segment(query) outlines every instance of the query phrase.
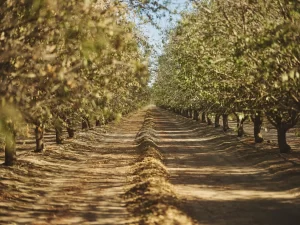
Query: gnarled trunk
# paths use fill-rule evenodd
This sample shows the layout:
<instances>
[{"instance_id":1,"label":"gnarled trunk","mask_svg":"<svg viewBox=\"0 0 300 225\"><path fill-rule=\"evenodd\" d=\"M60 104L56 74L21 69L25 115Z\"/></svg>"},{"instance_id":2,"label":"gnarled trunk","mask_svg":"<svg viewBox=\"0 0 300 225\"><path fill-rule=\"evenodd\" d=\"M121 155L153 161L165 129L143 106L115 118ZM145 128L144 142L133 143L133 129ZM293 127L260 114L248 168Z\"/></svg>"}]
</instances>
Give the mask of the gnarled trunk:
<instances>
[{"instance_id":1,"label":"gnarled trunk","mask_svg":"<svg viewBox=\"0 0 300 225\"><path fill-rule=\"evenodd\" d=\"M277 135L279 148L281 153L288 153L291 151L291 147L287 144L286 137L286 132L290 129L294 127L298 121L299 117L298 111L294 110L289 110L288 113L289 116L284 118L278 113L272 112L272 111L267 114L267 117L271 124L275 126L277 130Z\"/></svg>"},{"instance_id":2,"label":"gnarled trunk","mask_svg":"<svg viewBox=\"0 0 300 225\"><path fill-rule=\"evenodd\" d=\"M210 116L207 114L207 123L208 125L212 125L213 124Z\"/></svg>"},{"instance_id":3,"label":"gnarled trunk","mask_svg":"<svg viewBox=\"0 0 300 225\"><path fill-rule=\"evenodd\" d=\"M13 166L17 159L16 152L16 132L12 129L8 128L10 129L6 132L8 133L6 137L5 138L5 148L4 146L5 154L5 163L3 163L7 166Z\"/></svg>"},{"instance_id":4,"label":"gnarled trunk","mask_svg":"<svg viewBox=\"0 0 300 225\"><path fill-rule=\"evenodd\" d=\"M68 135L69 138L73 138L75 135L75 130L71 128L67 127L67 131Z\"/></svg>"},{"instance_id":5,"label":"gnarled trunk","mask_svg":"<svg viewBox=\"0 0 300 225\"><path fill-rule=\"evenodd\" d=\"M216 114L215 117L215 128L221 127L220 126L220 114Z\"/></svg>"},{"instance_id":6,"label":"gnarled trunk","mask_svg":"<svg viewBox=\"0 0 300 225\"><path fill-rule=\"evenodd\" d=\"M63 142L63 128L61 126L57 126L56 128L55 126L56 141L57 144L62 144Z\"/></svg>"},{"instance_id":7,"label":"gnarled trunk","mask_svg":"<svg viewBox=\"0 0 300 225\"><path fill-rule=\"evenodd\" d=\"M243 137L245 133L243 128L243 124L241 121L238 125L237 130L238 137Z\"/></svg>"},{"instance_id":8,"label":"gnarled trunk","mask_svg":"<svg viewBox=\"0 0 300 225\"><path fill-rule=\"evenodd\" d=\"M182 115L184 117L188 116L187 115L187 111L188 110L184 109L183 108L181 116Z\"/></svg>"},{"instance_id":9,"label":"gnarled trunk","mask_svg":"<svg viewBox=\"0 0 300 225\"><path fill-rule=\"evenodd\" d=\"M247 120L248 116L246 116L240 117L236 112L235 114L237 121L237 133L238 137L243 137L245 133L244 131L244 127L243 126L245 121Z\"/></svg>"},{"instance_id":10,"label":"gnarled trunk","mask_svg":"<svg viewBox=\"0 0 300 225\"><path fill-rule=\"evenodd\" d=\"M35 130L36 146L35 152L42 152L44 149L44 131L45 129L43 124L37 124Z\"/></svg>"},{"instance_id":11,"label":"gnarled trunk","mask_svg":"<svg viewBox=\"0 0 300 225\"><path fill-rule=\"evenodd\" d=\"M89 129L90 128L89 123L89 122L88 118L84 117L86 118L82 118L82 129L84 130L85 129Z\"/></svg>"},{"instance_id":12,"label":"gnarled trunk","mask_svg":"<svg viewBox=\"0 0 300 225\"><path fill-rule=\"evenodd\" d=\"M229 127L228 122L228 114L222 114L223 126L223 130L224 132L228 131Z\"/></svg>"},{"instance_id":13,"label":"gnarled trunk","mask_svg":"<svg viewBox=\"0 0 300 225\"><path fill-rule=\"evenodd\" d=\"M254 133L255 143L262 143L264 139L263 138L261 133L261 129L263 121L263 117L261 112L256 112L254 116L255 117L251 117L252 121L254 124Z\"/></svg>"},{"instance_id":14,"label":"gnarled trunk","mask_svg":"<svg viewBox=\"0 0 300 225\"><path fill-rule=\"evenodd\" d=\"M206 123L206 113L204 112L202 112L201 121L202 123Z\"/></svg>"},{"instance_id":15,"label":"gnarled trunk","mask_svg":"<svg viewBox=\"0 0 300 225\"><path fill-rule=\"evenodd\" d=\"M196 110L194 110L193 119L197 121L199 121L199 112Z\"/></svg>"},{"instance_id":16,"label":"gnarled trunk","mask_svg":"<svg viewBox=\"0 0 300 225\"><path fill-rule=\"evenodd\" d=\"M69 138L73 138L75 134L75 129L72 128L72 124L70 119L68 119L66 120L67 126L67 130L68 136Z\"/></svg>"},{"instance_id":17,"label":"gnarled trunk","mask_svg":"<svg viewBox=\"0 0 300 225\"><path fill-rule=\"evenodd\" d=\"M245 118L239 119L239 121L237 125L237 129L238 137L243 137L245 135L244 126L243 128L244 123L247 119L247 117L243 117Z\"/></svg>"},{"instance_id":18,"label":"gnarled trunk","mask_svg":"<svg viewBox=\"0 0 300 225\"><path fill-rule=\"evenodd\" d=\"M188 118L193 118L193 110L192 109L188 109Z\"/></svg>"},{"instance_id":19,"label":"gnarled trunk","mask_svg":"<svg viewBox=\"0 0 300 225\"><path fill-rule=\"evenodd\" d=\"M101 123L99 119L97 119L96 122L96 124L94 124L98 127L101 126Z\"/></svg>"},{"instance_id":20,"label":"gnarled trunk","mask_svg":"<svg viewBox=\"0 0 300 225\"><path fill-rule=\"evenodd\" d=\"M289 153L291 151L291 147L287 144L286 137L286 133L288 129L287 129L283 126L279 126L277 129L278 143L280 151L280 153Z\"/></svg>"},{"instance_id":21,"label":"gnarled trunk","mask_svg":"<svg viewBox=\"0 0 300 225\"><path fill-rule=\"evenodd\" d=\"M188 117L188 109L185 109L185 114L184 115L187 119Z\"/></svg>"}]
</instances>

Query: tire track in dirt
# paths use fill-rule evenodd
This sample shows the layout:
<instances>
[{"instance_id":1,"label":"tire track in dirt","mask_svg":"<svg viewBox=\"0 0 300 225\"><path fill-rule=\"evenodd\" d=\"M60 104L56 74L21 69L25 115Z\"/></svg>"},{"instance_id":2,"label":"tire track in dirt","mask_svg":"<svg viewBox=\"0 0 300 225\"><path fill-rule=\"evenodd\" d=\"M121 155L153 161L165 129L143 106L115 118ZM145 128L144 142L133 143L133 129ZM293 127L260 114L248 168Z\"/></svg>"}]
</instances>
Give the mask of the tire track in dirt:
<instances>
[{"instance_id":1,"label":"tire track in dirt","mask_svg":"<svg viewBox=\"0 0 300 225\"><path fill-rule=\"evenodd\" d=\"M164 152L165 162L170 174L170 181L174 186L183 204L183 210L189 215L201 224L206 224L223 225L227 224L234 225L251 225L256 224L265 225L269 224L276 225L296 225L300 224L300 197L299 193L300 181L298 173L292 174L285 177L278 177L270 173L268 168L257 166L257 158L254 164L250 159L239 154L240 151L252 153L253 148L244 144L236 139L236 135L225 135L217 129L204 125L200 124L160 109L156 108L152 114L156 125L156 132L159 137L158 144L159 148ZM273 166L278 162L275 161L268 166ZM261 161L265 160L262 156Z\"/></svg>"},{"instance_id":2,"label":"tire track in dirt","mask_svg":"<svg viewBox=\"0 0 300 225\"><path fill-rule=\"evenodd\" d=\"M130 166L137 157L135 149L135 137L143 122L146 109L122 119L120 123L112 124L107 127L108 132L104 134L102 129L96 128L87 132L80 132L75 139L66 141L65 145L48 145L45 153L23 152L19 157L18 164L12 168L0 166L0 224L99 224L130 224L134 222L128 213L122 197L127 183L126 174Z\"/></svg>"}]
</instances>

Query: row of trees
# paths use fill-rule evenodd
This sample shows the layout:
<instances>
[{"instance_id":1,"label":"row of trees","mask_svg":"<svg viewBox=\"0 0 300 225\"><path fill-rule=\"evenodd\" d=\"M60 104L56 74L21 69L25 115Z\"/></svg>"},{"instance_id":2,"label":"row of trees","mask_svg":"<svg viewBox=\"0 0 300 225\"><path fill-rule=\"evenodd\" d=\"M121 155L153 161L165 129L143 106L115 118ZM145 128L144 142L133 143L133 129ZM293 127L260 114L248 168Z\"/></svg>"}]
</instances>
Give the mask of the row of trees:
<instances>
[{"instance_id":1,"label":"row of trees","mask_svg":"<svg viewBox=\"0 0 300 225\"><path fill-rule=\"evenodd\" d=\"M243 122L249 117L254 123L254 131L255 141L258 143L263 141L260 131L264 117L277 129L280 152L286 153L292 150L286 141L286 132L296 124L300 115L300 3L296 0L207 0L195 1L194 10L185 14L175 28L170 30L168 40L165 46L164 53L159 60L159 68L154 89L154 94L157 104L181 112L186 115L198 119L200 111L203 118L215 116L215 125L219 126L219 117L223 116L223 130L228 130L228 114L235 114L238 121L238 134L243 136Z\"/></svg>"},{"instance_id":2,"label":"row of trees","mask_svg":"<svg viewBox=\"0 0 300 225\"><path fill-rule=\"evenodd\" d=\"M91 119L95 120L98 126L129 112L144 104L148 99L148 89L147 84L149 77L148 66L148 47L145 40L136 27L129 19L131 15L129 7L140 2L139 1L131 1L126 4L119 1L93 0L94 1L78 0L63 1L53 0L10 0L0 2L0 126L0 135L5 145L5 165L13 165L16 160L16 147L15 142L17 134L21 132L25 124L35 124L36 151L39 152L44 150L43 135L46 126L56 128L56 143L62 143L62 130L66 127L70 137L74 136L75 127L78 122L82 122L82 128L89 128Z\"/></svg>"}]
</instances>

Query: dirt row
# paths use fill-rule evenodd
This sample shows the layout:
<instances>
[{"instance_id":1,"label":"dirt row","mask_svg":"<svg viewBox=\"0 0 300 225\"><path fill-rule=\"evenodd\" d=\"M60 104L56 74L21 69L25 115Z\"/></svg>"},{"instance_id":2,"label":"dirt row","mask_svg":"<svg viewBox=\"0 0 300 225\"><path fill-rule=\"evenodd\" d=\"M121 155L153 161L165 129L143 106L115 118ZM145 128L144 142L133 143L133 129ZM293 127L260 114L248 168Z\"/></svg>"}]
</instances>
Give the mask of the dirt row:
<instances>
[{"instance_id":1,"label":"dirt row","mask_svg":"<svg viewBox=\"0 0 300 225\"><path fill-rule=\"evenodd\" d=\"M0 224L29 224L33 225L52 224L133 224L137 223L127 211L124 195L127 187L127 172L138 156L136 152L135 137L142 125L146 111L145 109L124 118L120 123L113 123L104 128L94 128L86 132L78 132L75 139L66 139L64 145L56 145L54 135L50 133L46 134L46 151L42 153L34 153L34 140L25 140L17 145L18 163L12 167L0 166ZM2 151L0 159L4 159Z\"/></svg>"},{"instance_id":2,"label":"dirt row","mask_svg":"<svg viewBox=\"0 0 300 225\"><path fill-rule=\"evenodd\" d=\"M159 137L158 146L164 154L167 169L170 174L170 181L173 185L182 203L182 209L200 224L229 225L251 225L256 224L269 225L295 225L300 224L300 167L299 150L295 149L291 154L279 154L276 146L265 144L257 146L247 137L238 140L234 132L224 133L221 128L215 128L160 109L155 109L153 115L156 126L156 133ZM290 142L298 141L291 138Z\"/></svg>"},{"instance_id":3,"label":"dirt row","mask_svg":"<svg viewBox=\"0 0 300 225\"><path fill-rule=\"evenodd\" d=\"M132 166L131 175L129 179L132 185L126 193L127 203L128 210L139 220L138 224L150 224L187 225L191 225L196 224L184 212L179 209L179 202L172 186L168 181L169 175L163 163L164 159L156 144L157 140L155 126L151 112L153 110L149 110L145 118L143 126L137 135L137 151L139 152L139 156L135 164Z\"/></svg>"},{"instance_id":4,"label":"dirt row","mask_svg":"<svg viewBox=\"0 0 300 225\"><path fill-rule=\"evenodd\" d=\"M255 145L251 137L237 138L234 132L224 133L221 128L216 128L185 118L155 107L151 106L122 119L120 123L113 123L103 128L94 128L86 132L79 132L75 139L66 139L65 145L55 145L54 135L49 132L46 136L47 151L40 153L34 153L34 141L28 140L18 143L18 163L12 167L0 166L0 224L153 224L194 224L227 225L300 225L300 164L298 138L291 138L290 143L296 146L291 154L279 154L276 146L269 143ZM0 152L1 160L4 153Z\"/></svg>"}]
</instances>

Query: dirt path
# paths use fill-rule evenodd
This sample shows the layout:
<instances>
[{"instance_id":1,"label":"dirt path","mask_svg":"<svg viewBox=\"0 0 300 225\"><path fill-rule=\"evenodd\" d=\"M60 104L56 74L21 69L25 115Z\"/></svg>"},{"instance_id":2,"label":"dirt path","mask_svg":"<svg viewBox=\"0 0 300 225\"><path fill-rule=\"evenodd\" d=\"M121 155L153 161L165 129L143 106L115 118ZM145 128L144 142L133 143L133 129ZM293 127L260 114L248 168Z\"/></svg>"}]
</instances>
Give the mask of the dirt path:
<instances>
[{"instance_id":1,"label":"dirt path","mask_svg":"<svg viewBox=\"0 0 300 225\"><path fill-rule=\"evenodd\" d=\"M182 207L187 213L201 224L220 225L294 225L300 225L300 160L297 153L286 156L273 151L258 151L252 146L245 144L233 135L225 135L221 130L189 120L162 110L156 109L154 113L157 134L160 138L158 144L166 158L165 163L171 175L170 179L183 203Z\"/></svg>"},{"instance_id":2,"label":"dirt path","mask_svg":"<svg viewBox=\"0 0 300 225\"><path fill-rule=\"evenodd\" d=\"M235 134L231 133L224 134L220 128L217 129L173 114L157 108L151 108L151 117L154 121L155 141L164 155L164 161L170 174L170 181L173 185L181 203L181 210L200 224L221 225L300 225L300 147L296 138L293 142L295 151L290 154L279 154L273 145L269 148L267 144L256 146L249 142L249 137L242 139L237 139ZM127 177L132 166L138 157L134 140L143 123L146 109L125 118L119 124L110 124L105 130L96 128L87 132L80 132L75 139L67 140L65 144L59 146L55 144L53 134L47 134L47 151L40 154L34 153L34 140L28 140L24 146L20 140L18 143L18 164L13 167L0 166L0 224L28 224L32 225L53 224L138 224L139 218L133 218L126 209L123 194L128 188L128 182ZM0 152L1 159L4 154Z\"/></svg>"},{"instance_id":3,"label":"dirt path","mask_svg":"<svg viewBox=\"0 0 300 225\"><path fill-rule=\"evenodd\" d=\"M124 119L118 124L109 126L107 134L99 129L79 133L75 140L68 140L66 144L59 146L50 143L44 153L38 154L27 150L19 151L18 164L11 168L0 166L0 224L116 224L128 224L132 223L125 206L124 201L120 196L125 192L124 187L126 183L126 173L131 163L136 159L134 139L144 120L145 109Z\"/></svg>"}]
</instances>

